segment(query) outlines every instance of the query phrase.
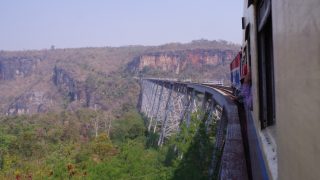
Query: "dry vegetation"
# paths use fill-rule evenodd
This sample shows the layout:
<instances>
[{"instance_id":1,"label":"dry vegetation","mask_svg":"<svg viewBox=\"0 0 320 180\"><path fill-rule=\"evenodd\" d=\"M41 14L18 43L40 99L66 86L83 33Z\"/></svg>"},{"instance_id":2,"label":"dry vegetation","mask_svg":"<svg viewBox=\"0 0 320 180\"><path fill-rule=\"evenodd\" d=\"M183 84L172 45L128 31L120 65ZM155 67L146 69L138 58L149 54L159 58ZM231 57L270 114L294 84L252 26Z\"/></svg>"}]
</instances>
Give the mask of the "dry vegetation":
<instances>
[{"instance_id":1,"label":"dry vegetation","mask_svg":"<svg viewBox=\"0 0 320 180\"><path fill-rule=\"evenodd\" d=\"M198 40L187 44L173 43L167 44L160 46L136 46L114 47L88 48L60 49L49 50L27 51L10 52L0 51L0 64L2 59L19 59L23 58L37 60L36 67L33 71L31 76L22 77L17 77L12 81L1 81L0 86L1 90L0 95L0 104L1 112L5 113L10 105L20 97L29 92L41 92L44 94L50 94L50 99L51 103L49 109L52 110L58 110L69 104L76 104L65 102L69 99L65 96L69 93L61 91L53 84L53 70L55 66L64 69L71 77L76 82L81 83L83 88L89 89L94 96L99 99L98 103L104 110L121 111L123 105L136 106L139 89L138 84L131 77L133 75L126 71L127 64L132 61L135 57L148 53L157 52L165 52L190 49L210 49L233 50L239 49L239 46L225 41L216 41ZM207 67L206 71L224 77L229 65L222 68L212 67ZM189 68L181 76L186 78L191 77L195 78L205 71L199 68L199 72ZM159 76L171 76L171 73L162 72L157 74L153 72L147 72L145 74ZM83 105L73 107L83 107Z\"/></svg>"},{"instance_id":2,"label":"dry vegetation","mask_svg":"<svg viewBox=\"0 0 320 180\"><path fill-rule=\"evenodd\" d=\"M197 114L192 115L190 129L182 125L181 133L173 137L159 150L155 145L158 137L157 133L147 134L143 117L138 113L136 108L139 92L139 85L133 74L127 71L128 63L138 56L148 53L173 51L191 49L205 49L238 50L240 46L222 41L212 41L200 40L187 44L173 43L154 47L137 46L93 48L61 49L36 51L0 52L0 108L2 114L7 113L9 108L18 108L45 107L45 112L37 114L37 108L29 115L7 116L0 116L0 179L148 179L208 179L208 169L213 146L210 142L214 136L210 137L205 133L202 122L196 118L205 116ZM15 66L23 69L23 64L14 60L23 58L37 61L34 68L26 69L32 74L15 76L16 72ZM10 68L14 73L8 74L15 77L9 80L1 79L5 73L6 66L1 63L8 60L12 61ZM224 68L208 67L207 72L219 75L225 74L228 69L226 64ZM195 71L191 68L184 72L183 76L190 77L201 77L202 70ZM58 86L55 82L55 67L63 69ZM156 70L145 72L139 75L152 75ZM153 75L172 76L165 72L160 72ZM199 153L204 156L199 158Z\"/></svg>"}]
</instances>

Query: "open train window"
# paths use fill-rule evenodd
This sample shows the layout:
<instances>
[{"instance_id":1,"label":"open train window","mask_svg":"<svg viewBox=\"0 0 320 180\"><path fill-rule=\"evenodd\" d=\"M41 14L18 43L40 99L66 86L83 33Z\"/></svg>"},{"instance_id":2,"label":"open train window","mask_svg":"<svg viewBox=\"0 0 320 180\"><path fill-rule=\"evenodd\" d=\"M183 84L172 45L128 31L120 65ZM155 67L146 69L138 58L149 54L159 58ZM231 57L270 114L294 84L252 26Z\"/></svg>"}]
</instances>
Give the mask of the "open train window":
<instances>
[{"instance_id":1,"label":"open train window","mask_svg":"<svg viewBox=\"0 0 320 180\"><path fill-rule=\"evenodd\" d=\"M245 41L244 46L242 50L243 57L243 61L242 64L245 65L241 67L245 68L242 73L243 79L243 83L247 83L249 89L246 99L247 97L246 101L247 107L251 110L253 110L252 103L252 99L251 88L252 84L251 79L251 65L251 55L250 36L250 24L248 24L245 29Z\"/></svg>"},{"instance_id":2,"label":"open train window","mask_svg":"<svg viewBox=\"0 0 320 180\"><path fill-rule=\"evenodd\" d=\"M262 129L275 123L275 101L274 78L274 73L273 50L273 43L272 28L271 5L271 0L263 0L258 2L259 4L257 9L258 35L258 53L259 87L259 107L261 126Z\"/></svg>"},{"instance_id":3,"label":"open train window","mask_svg":"<svg viewBox=\"0 0 320 180\"><path fill-rule=\"evenodd\" d=\"M242 50L241 64L240 69L241 80L243 84L244 79L247 74L248 69L247 68L247 52L246 54L247 48L247 43L246 41Z\"/></svg>"},{"instance_id":4,"label":"open train window","mask_svg":"<svg viewBox=\"0 0 320 180\"><path fill-rule=\"evenodd\" d=\"M249 65L249 69L250 75L252 71L251 70L251 52L250 37L250 27L249 25L251 24L248 24L245 30L245 40L247 45L246 50L247 58L247 62Z\"/></svg>"}]
</instances>

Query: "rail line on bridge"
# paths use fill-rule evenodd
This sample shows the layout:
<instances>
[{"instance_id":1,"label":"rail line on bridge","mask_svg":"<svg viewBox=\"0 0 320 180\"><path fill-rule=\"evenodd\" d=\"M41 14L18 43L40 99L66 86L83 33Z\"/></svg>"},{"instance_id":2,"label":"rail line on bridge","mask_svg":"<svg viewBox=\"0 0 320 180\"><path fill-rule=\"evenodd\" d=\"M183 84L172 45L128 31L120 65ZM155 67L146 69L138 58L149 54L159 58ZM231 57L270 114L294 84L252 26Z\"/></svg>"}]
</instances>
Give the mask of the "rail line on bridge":
<instances>
[{"instance_id":1,"label":"rail line on bridge","mask_svg":"<svg viewBox=\"0 0 320 180\"><path fill-rule=\"evenodd\" d=\"M212 124L216 123L216 138L214 151L211 160L211 165L209 174L212 176L215 169L220 167L219 172L220 179L247 179L248 177L245 154L239 118L238 106L234 100L236 98L230 93L230 89L215 85L209 84L203 84L188 82L180 82L173 79L141 79L141 105L140 110L148 119L148 130L159 133L158 145L162 146L166 139L179 131L180 126L184 121L189 128L190 122L191 114L199 110L207 114L205 121L206 126L208 130ZM216 154L221 153L221 159L217 159Z\"/></svg>"}]
</instances>

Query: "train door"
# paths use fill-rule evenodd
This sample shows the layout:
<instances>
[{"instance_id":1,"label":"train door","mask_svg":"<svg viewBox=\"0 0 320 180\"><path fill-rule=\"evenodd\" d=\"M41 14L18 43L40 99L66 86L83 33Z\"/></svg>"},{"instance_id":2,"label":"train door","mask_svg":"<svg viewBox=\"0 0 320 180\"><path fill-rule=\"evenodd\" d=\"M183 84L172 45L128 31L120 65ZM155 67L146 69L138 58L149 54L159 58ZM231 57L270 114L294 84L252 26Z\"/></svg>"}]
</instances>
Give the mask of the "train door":
<instances>
[{"instance_id":1,"label":"train door","mask_svg":"<svg viewBox=\"0 0 320 180\"><path fill-rule=\"evenodd\" d=\"M258 37L258 62L259 74L259 101L260 106L259 107L260 113L261 127L262 129L275 123L275 101L274 78L274 74L273 51L272 21L271 10L271 0L260 0L258 3L257 11Z\"/></svg>"}]
</instances>

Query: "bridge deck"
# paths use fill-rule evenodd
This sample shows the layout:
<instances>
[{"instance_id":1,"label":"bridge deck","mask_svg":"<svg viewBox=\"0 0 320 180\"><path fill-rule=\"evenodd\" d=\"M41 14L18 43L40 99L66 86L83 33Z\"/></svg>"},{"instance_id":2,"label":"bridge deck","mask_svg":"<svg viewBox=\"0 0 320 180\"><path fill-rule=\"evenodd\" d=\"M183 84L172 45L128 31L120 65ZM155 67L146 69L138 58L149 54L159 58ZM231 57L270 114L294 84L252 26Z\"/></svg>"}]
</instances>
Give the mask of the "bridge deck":
<instances>
[{"instance_id":1,"label":"bridge deck","mask_svg":"<svg viewBox=\"0 0 320 180\"><path fill-rule=\"evenodd\" d=\"M200 84L193 85L188 85L193 88L197 91L205 93L209 93L219 102L220 102L223 107L227 109L227 116L228 122L227 127L226 138L222 156L221 160L221 164L220 179L248 179L246 160L243 141L241 131L240 121L239 119L238 108L233 95L227 92L228 91L223 91L219 88L215 86L211 86Z\"/></svg>"},{"instance_id":2,"label":"bridge deck","mask_svg":"<svg viewBox=\"0 0 320 180\"><path fill-rule=\"evenodd\" d=\"M210 96L213 101L223 107L226 124L226 132L223 144L223 148L220 167L220 171L219 175L220 179L248 179L248 175L247 168L245 152L242 133L241 132L241 127L239 118L238 105L235 101L235 97L230 93L230 89L227 88L223 89L217 87L213 85L193 83L187 82L181 82L169 80L149 79L143 79L162 86L169 87L173 90L180 89L175 87L182 87L190 91Z\"/></svg>"}]
</instances>

